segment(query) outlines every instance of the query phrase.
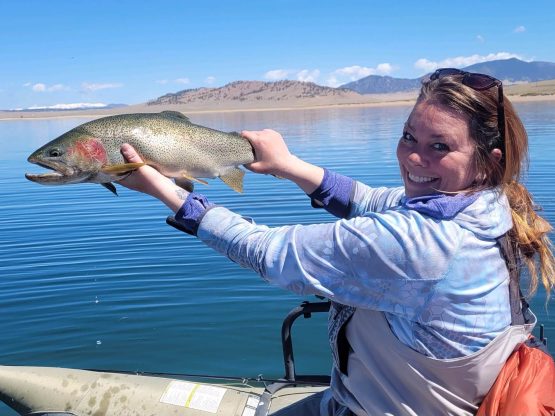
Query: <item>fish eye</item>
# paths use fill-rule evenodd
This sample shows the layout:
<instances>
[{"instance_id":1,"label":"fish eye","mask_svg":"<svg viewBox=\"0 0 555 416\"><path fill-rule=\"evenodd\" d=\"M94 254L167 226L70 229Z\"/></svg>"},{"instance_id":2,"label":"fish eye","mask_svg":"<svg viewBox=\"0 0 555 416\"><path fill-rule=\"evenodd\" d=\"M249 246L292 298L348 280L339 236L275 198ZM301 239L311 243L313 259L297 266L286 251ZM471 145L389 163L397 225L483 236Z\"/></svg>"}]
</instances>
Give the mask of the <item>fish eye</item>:
<instances>
[{"instance_id":1,"label":"fish eye","mask_svg":"<svg viewBox=\"0 0 555 416\"><path fill-rule=\"evenodd\" d=\"M58 157L62 155L62 151L59 149L56 148L49 150L48 155L50 157Z\"/></svg>"}]
</instances>

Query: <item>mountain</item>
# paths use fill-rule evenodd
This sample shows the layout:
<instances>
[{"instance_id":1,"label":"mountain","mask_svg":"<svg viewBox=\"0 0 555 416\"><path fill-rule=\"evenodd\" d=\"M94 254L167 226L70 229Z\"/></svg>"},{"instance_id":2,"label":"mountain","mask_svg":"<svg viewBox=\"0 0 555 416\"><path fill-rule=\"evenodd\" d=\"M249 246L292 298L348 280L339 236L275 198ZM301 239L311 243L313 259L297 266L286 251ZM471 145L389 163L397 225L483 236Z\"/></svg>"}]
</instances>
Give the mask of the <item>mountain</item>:
<instances>
[{"instance_id":1,"label":"mountain","mask_svg":"<svg viewBox=\"0 0 555 416\"><path fill-rule=\"evenodd\" d=\"M307 101L325 98L334 99L355 99L360 98L360 94L348 89L327 87L308 82L283 80L275 82L249 81L236 81L219 88L205 88L189 89L167 94L147 103L149 105L188 104L216 105L225 102L241 103L245 102L257 103L270 101L275 102L302 101Z\"/></svg>"},{"instance_id":2,"label":"mountain","mask_svg":"<svg viewBox=\"0 0 555 416\"><path fill-rule=\"evenodd\" d=\"M464 70L471 72L485 73L503 81L514 82L534 82L555 79L555 63L538 61L530 62L526 62L515 58L504 60L499 60L480 63L466 67Z\"/></svg>"},{"instance_id":3,"label":"mountain","mask_svg":"<svg viewBox=\"0 0 555 416\"><path fill-rule=\"evenodd\" d=\"M273 82L253 81L235 81L221 87L188 89L164 95L147 103L155 111L182 106L184 110L214 110L307 107L316 107L325 105L364 104L383 101L394 102L405 102L415 99L423 78L407 79L372 75L343 85L338 88L327 87L308 82L285 80ZM489 74L509 83L532 82L551 79L555 79L555 64L547 62L526 62L514 59L493 61L467 66L464 70ZM514 91L518 95L550 95L552 87L537 86L538 91ZM532 84L522 84L522 88L532 88ZM507 93L515 86L508 87ZM384 99L384 94L391 95Z\"/></svg>"},{"instance_id":4,"label":"mountain","mask_svg":"<svg viewBox=\"0 0 555 416\"><path fill-rule=\"evenodd\" d=\"M420 78L414 79L395 78L388 76L383 76L371 75L364 78L340 86L340 88L344 88L352 90L362 94L373 94L386 93L401 92L413 90L417 90L420 88L421 82Z\"/></svg>"},{"instance_id":5,"label":"mountain","mask_svg":"<svg viewBox=\"0 0 555 416\"><path fill-rule=\"evenodd\" d=\"M471 65L461 69L466 71L484 73L509 83L526 82L534 82L555 79L555 63L537 61L533 62L527 62L514 58L509 59L491 61ZM362 94L369 94L386 93L415 90L419 88L423 77L414 79L405 79L382 76L371 75L364 78L340 86L340 88L347 88Z\"/></svg>"}]
</instances>

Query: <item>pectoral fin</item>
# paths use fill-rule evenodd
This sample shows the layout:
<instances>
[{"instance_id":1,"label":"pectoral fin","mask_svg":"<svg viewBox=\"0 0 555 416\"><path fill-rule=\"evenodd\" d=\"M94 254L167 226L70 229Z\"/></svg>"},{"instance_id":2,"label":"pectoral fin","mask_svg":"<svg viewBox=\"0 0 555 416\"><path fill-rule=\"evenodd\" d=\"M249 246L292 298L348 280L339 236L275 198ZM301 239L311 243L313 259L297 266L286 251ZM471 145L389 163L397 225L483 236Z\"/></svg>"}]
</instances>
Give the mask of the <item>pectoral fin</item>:
<instances>
[{"instance_id":1,"label":"pectoral fin","mask_svg":"<svg viewBox=\"0 0 555 416\"><path fill-rule=\"evenodd\" d=\"M113 193L117 196L118 196L117 191L115 185L114 185L110 182L106 183L101 183L101 185Z\"/></svg>"},{"instance_id":2,"label":"pectoral fin","mask_svg":"<svg viewBox=\"0 0 555 416\"><path fill-rule=\"evenodd\" d=\"M145 163L126 163L124 164L107 165L103 167L102 167L101 171L104 173L123 173L133 171L147 164Z\"/></svg>"},{"instance_id":3,"label":"pectoral fin","mask_svg":"<svg viewBox=\"0 0 555 416\"><path fill-rule=\"evenodd\" d=\"M203 183L201 184L208 185L208 182L205 181L200 179L189 176L187 174L183 173L181 173L182 177L189 181L194 182Z\"/></svg>"},{"instance_id":4,"label":"pectoral fin","mask_svg":"<svg viewBox=\"0 0 555 416\"><path fill-rule=\"evenodd\" d=\"M243 180L245 173L244 171L238 168L235 168L228 173L224 175L220 176L220 179L234 190L237 192L242 193L243 191Z\"/></svg>"}]
</instances>

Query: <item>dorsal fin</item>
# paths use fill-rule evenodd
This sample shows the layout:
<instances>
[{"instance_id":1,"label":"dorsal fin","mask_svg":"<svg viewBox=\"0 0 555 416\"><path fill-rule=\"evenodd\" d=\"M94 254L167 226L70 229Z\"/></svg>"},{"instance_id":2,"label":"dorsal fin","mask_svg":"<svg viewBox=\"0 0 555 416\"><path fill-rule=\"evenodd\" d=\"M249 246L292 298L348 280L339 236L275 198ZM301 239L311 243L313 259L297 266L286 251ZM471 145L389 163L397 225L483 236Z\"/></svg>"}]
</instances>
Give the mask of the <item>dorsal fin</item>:
<instances>
[{"instance_id":1,"label":"dorsal fin","mask_svg":"<svg viewBox=\"0 0 555 416\"><path fill-rule=\"evenodd\" d=\"M162 111L160 114L164 116L166 116L183 119L183 120L188 121L190 121L189 118L180 112L176 111L166 110L167 111Z\"/></svg>"}]
</instances>

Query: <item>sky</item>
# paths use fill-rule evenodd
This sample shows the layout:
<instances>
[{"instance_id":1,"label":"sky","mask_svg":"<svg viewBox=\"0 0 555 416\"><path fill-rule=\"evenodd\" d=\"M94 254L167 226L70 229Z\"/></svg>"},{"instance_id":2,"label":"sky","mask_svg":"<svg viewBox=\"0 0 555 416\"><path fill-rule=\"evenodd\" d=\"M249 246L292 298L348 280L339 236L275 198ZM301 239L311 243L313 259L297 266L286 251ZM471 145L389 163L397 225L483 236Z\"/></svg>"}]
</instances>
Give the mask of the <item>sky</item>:
<instances>
[{"instance_id":1,"label":"sky","mask_svg":"<svg viewBox=\"0 0 555 416\"><path fill-rule=\"evenodd\" d=\"M520 0L411 1L291 0L199 0L195 1L137 0L0 0L0 109L67 106L83 103L110 104L137 104L180 90L203 87L219 87L236 80L274 81L284 79L307 81L334 87L370 75L386 75L401 78L416 78L438 67L463 67L477 62L514 57L524 60L555 62L555 0L544 0L528 2Z\"/></svg>"}]
</instances>

